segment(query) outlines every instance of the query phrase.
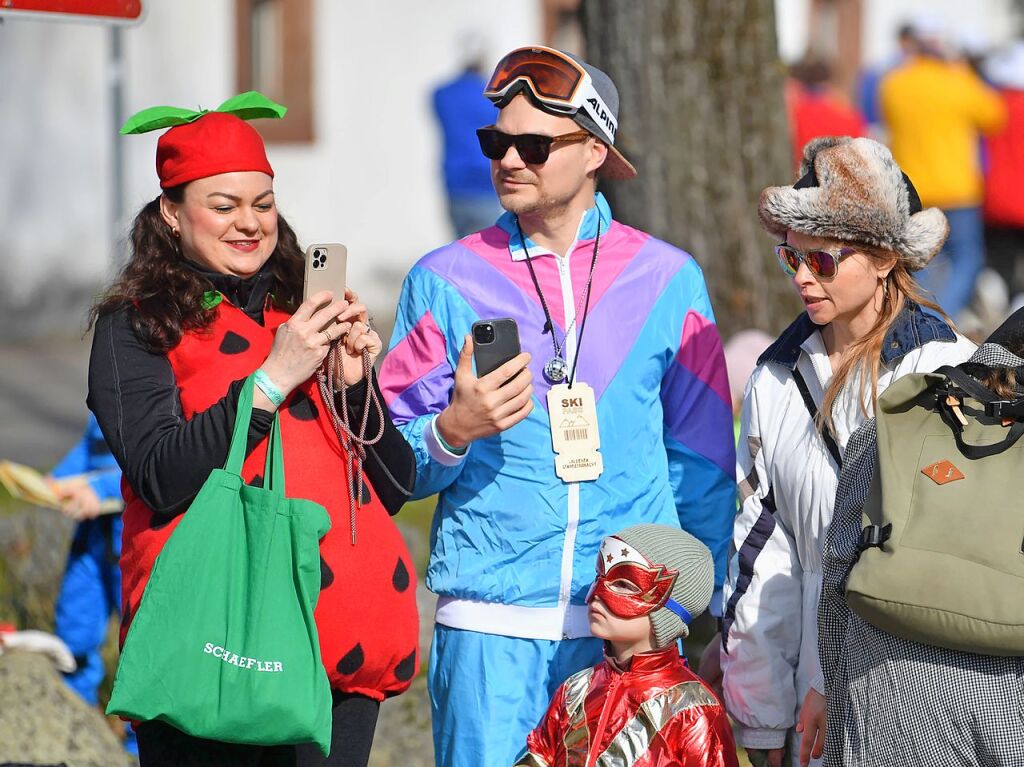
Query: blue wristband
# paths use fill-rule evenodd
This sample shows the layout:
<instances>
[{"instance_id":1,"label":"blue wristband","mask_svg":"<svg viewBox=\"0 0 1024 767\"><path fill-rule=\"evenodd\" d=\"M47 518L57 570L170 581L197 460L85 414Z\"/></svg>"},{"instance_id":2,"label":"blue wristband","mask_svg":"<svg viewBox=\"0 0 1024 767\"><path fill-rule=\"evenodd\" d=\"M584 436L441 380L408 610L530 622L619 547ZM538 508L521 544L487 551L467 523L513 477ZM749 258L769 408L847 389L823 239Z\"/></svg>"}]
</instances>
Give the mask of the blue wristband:
<instances>
[{"instance_id":1,"label":"blue wristband","mask_svg":"<svg viewBox=\"0 0 1024 767\"><path fill-rule=\"evenodd\" d=\"M255 385L265 394L275 407L280 407L285 400L285 396L276 386L262 369L257 369L253 375Z\"/></svg>"}]
</instances>

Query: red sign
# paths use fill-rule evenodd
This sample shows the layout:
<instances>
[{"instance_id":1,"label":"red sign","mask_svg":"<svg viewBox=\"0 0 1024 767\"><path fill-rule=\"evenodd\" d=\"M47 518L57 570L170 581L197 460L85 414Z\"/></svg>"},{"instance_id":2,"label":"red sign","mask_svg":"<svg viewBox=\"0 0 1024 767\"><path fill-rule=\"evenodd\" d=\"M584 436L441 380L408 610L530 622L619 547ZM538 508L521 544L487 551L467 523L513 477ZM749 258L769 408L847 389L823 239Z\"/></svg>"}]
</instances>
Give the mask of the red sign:
<instances>
[{"instance_id":1,"label":"red sign","mask_svg":"<svg viewBox=\"0 0 1024 767\"><path fill-rule=\"evenodd\" d=\"M14 18L35 18L53 20L74 20L118 24L131 24L140 21L143 9L141 0L0 0L0 16L8 16Z\"/></svg>"}]
</instances>

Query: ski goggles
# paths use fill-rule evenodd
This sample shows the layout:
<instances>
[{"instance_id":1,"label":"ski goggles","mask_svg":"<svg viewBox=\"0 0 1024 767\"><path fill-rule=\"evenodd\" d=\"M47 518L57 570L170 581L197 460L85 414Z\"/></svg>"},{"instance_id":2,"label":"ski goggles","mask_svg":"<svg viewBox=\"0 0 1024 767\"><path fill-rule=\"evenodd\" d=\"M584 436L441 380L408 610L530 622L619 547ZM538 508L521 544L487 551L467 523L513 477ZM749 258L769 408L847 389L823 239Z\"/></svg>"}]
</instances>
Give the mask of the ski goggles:
<instances>
[{"instance_id":1,"label":"ski goggles","mask_svg":"<svg viewBox=\"0 0 1024 767\"><path fill-rule=\"evenodd\" d=\"M602 133L601 139L612 145L617 129L617 121L594 86L591 76L582 65L560 51L542 46L532 46L515 49L500 60L484 90L484 95L501 109L516 95L524 89L528 90L536 104L547 112L572 117L583 107Z\"/></svg>"},{"instance_id":2,"label":"ski goggles","mask_svg":"<svg viewBox=\"0 0 1024 767\"><path fill-rule=\"evenodd\" d=\"M804 251L795 248L785 243L774 246L774 251L778 258L781 267L788 276L795 276L801 263L806 264L809 270L817 277L825 279L831 279L835 277L838 271L839 265L844 259L858 252L856 248L844 247L833 249L815 249Z\"/></svg>"},{"instance_id":3,"label":"ski goggles","mask_svg":"<svg viewBox=\"0 0 1024 767\"><path fill-rule=\"evenodd\" d=\"M597 577L586 598L588 604L596 598L617 617L629 619L648 615L663 606L675 613L687 624L693 619L690 613L670 596L679 574L678 570L670 569L663 565L653 565L641 554L620 539L608 536L602 543L597 562Z\"/></svg>"},{"instance_id":4,"label":"ski goggles","mask_svg":"<svg viewBox=\"0 0 1024 767\"><path fill-rule=\"evenodd\" d=\"M476 130L482 153L489 159L499 161L504 158L510 147L514 145L521 159L528 164L542 164L547 161L554 144L575 142L594 137L589 131L582 130L555 136L549 136L538 134L507 134L494 127L487 127Z\"/></svg>"}]
</instances>

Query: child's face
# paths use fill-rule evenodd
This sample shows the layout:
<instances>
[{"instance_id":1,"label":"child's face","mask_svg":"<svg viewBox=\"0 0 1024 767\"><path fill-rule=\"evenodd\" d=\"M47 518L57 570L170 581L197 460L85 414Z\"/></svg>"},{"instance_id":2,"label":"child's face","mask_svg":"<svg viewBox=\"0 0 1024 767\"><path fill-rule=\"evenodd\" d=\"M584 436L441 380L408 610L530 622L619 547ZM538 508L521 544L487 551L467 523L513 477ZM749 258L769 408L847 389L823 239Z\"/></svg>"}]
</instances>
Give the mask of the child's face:
<instances>
[{"instance_id":1,"label":"child's face","mask_svg":"<svg viewBox=\"0 0 1024 767\"><path fill-rule=\"evenodd\" d=\"M647 616L667 602L679 572L650 562L639 551L615 536L609 536L603 540L597 559L596 570L597 577L587 597L588 603L594 599L600 599L607 612L619 618L630 619Z\"/></svg>"},{"instance_id":2,"label":"child's face","mask_svg":"<svg viewBox=\"0 0 1024 767\"><path fill-rule=\"evenodd\" d=\"M634 644L649 640L653 641L653 629L649 616L645 615L633 618L624 618L617 616L606 607L600 598L591 598L588 608L588 618L590 630L595 637L618 644Z\"/></svg>"},{"instance_id":3,"label":"child's face","mask_svg":"<svg viewBox=\"0 0 1024 767\"><path fill-rule=\"evenodd\" d=\"M620 539L610 535L602 542L597 561L597 578L587 597L589 626L592 634L614 644L617 652L626 648L636 651L644 651L653 647L653 628L650 618L651 613L665 603L674 584L677 573L652 564L644 556Z\"/></svg>"}]
</instances>

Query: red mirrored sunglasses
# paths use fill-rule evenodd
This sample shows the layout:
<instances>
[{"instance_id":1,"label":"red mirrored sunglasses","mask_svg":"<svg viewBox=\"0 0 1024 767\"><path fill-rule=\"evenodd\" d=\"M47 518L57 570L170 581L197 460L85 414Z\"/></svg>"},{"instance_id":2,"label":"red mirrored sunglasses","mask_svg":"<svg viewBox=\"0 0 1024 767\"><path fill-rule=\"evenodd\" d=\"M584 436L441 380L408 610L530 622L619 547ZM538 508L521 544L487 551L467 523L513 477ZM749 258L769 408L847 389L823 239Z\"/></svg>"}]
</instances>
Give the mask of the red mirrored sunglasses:
<instances>
[{"instance_id":1,"label":"red mirrored sunglasses","mask_svg":"<svg viewBox=\"0 0 1024 767\"><path fill-rule=\"evenodd\" d=\"M800 263L804 263L815 276L824 279L833 279L836 275L841 261L857 252L856 248L844 247L833 249L814 249L803 251L784 243L774 246L774 251L778 258L781 268L791 277L797 273Z\"/></svg>"}]
</instances>

